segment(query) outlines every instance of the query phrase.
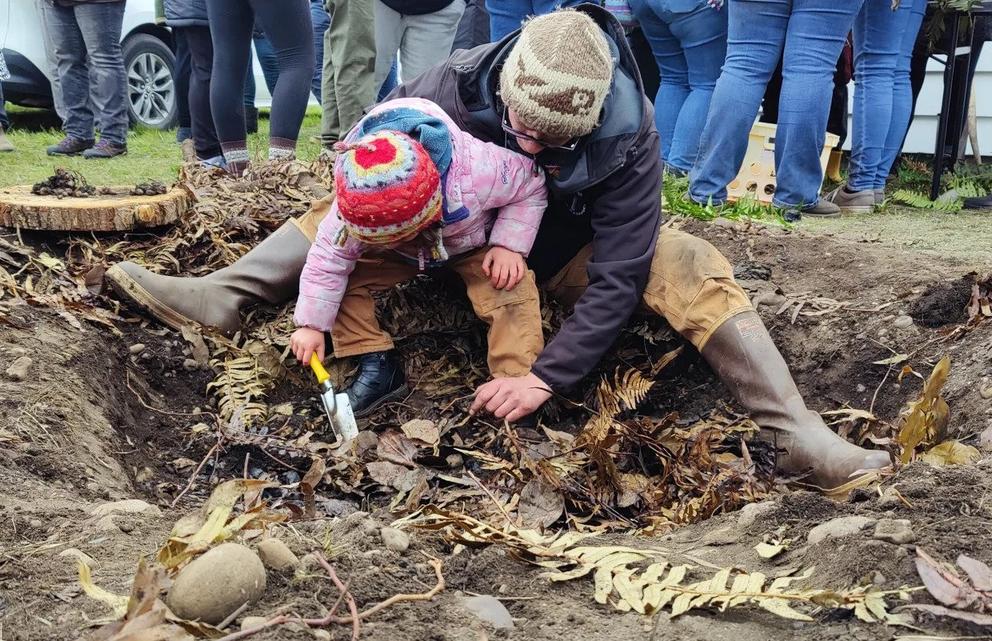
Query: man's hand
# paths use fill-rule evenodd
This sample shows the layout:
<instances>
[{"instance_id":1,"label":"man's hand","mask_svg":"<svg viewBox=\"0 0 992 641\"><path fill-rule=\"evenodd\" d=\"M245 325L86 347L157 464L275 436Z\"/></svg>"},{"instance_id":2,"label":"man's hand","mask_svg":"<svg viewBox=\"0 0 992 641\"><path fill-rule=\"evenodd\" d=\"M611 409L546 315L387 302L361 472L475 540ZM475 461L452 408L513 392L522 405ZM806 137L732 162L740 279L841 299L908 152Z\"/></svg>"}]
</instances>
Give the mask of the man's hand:
<instances>
[{"instance_id":1,"label":"man's hand","mask_svg":"<svg viewBox=\"0 0 992 641\"><path fill-rule=\"evenodd\" d=\"M324 357L324 338L323 333L318 330L307 327L300 327L291 335L290 344L291 349L301 364L308 365L312 354L316 353L319 361L323 361Z\"/></svg>"},{"instance_id":2,"label":"man's hand","mask_svg":"<svg viewBox=\"0 0 992 641\"><path fill-rule=\"evenodd\" d=\"M531 373L521 377L506 377L496 378L478 387L470 410L470 414L476 414L484 409L498 418L504 418L510 422L514 422L532 413L547 401L552 395L548 385Z\"/></svg>"},{"instance_id":3,"label":"man's hand","mask_svg":"<svg viewBox=\"0 0 992 641\"><path fill-rule=\"evenodd\" d=\"M499 246L493 246L487 253L482 264L482 268L485 275L490 278L492 286L497 289L511 290L520 282L527 270L525 259L521 254Z\"/></svg>"}]
</instances>

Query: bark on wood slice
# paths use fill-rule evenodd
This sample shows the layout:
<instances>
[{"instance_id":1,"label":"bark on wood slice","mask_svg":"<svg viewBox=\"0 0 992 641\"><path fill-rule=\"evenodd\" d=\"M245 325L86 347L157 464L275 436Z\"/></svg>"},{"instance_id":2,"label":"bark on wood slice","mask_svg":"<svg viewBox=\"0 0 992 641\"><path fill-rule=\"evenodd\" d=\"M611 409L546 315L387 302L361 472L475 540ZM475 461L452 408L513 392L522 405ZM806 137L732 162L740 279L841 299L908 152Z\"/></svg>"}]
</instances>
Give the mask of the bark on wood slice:
<instances>
[{"instance_id":1,"label":"bark on wood slice","mask_svg":"<svg viewBox=\"0 0 992 641\"><path fill-rule=\"evenodd\" d=\"M192 198L184 188L174 187L164 194L147 196L128 194L130 187L114 188L115 195L98 195L82 198L33 195L30 186L16 186L0 189L0 226L39 230L80 231L126 231L160 226L173 223L188 211L192 204Z\"/></svg>"}]
</instances>

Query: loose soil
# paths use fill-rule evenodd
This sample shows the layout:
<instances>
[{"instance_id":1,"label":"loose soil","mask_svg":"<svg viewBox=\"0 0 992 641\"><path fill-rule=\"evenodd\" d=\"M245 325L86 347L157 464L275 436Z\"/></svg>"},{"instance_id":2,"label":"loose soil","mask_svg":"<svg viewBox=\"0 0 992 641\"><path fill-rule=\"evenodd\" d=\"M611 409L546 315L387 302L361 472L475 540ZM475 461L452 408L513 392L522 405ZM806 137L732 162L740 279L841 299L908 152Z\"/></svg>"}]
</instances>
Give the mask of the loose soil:
<instances>
[{"instance_id":1,"label":"loose soil","mask_svg":"<svg viewBox=\"0 0 992 641\"><path fill-rule=\"evenodd\" d=\"M0 379L0 640L76 639L109 614L104 606L80 594L74 559L58 555L72 546L95 558L94 581L111 592L126 593L140 557L154 553L165 541L174 521L199 506L210 487L202 481L173 508L169 506L191 476L177 459L199 459L206 451L187 447L192 428L210 408L205 388L213 373L187 367L187 344L175 333L148 323L126 325L120 335L87 325L78 330L53 311L16 306L0 328L0 372L22 355L34 359L25 380ZM909 354L908 365L925 376L945 353L953 360L944 395L951 409L950 433L960 438L974 437L992 426L992 400L980 396L992 379L992 322L948 340L947 333L960 322L974 264L840 238L723 222L710 224L676 222L712 242L729 257L792 368L799 387L813 409L869 408L883 420L894 421L901 407L918 394L922 383L911 375L897 383L895 368L872 364L895 354ZM338 503L342 517L297 523L279 533L298 555L330 545L335 565L361 606L400 592L423 592L435 583L422 551L442 557L447 588L433 603L402 604L386 610L363 626L362 638L374 641L514 639L654 639L658 640L891 639L897 631L836 614L818 613L815 623L790 622L756 609L735 609L722 614L698 612L675 619L621 613L593 602L591 580L551 584L498 547L456 550L427 531L412 531L413 545L403 555L384 549L377 528L392 519L381 508ZM605 540L623 545L664 547L712 565L773 573L788 567L818 566L811 585L841 589L868 581L886 589L918 584L911 545L896 545L873 539L870 532L809 545L805 535L816 525L845 514L909 520L921 547L949 561L962 552L992 564L990 492L992 488L992 461L938 469L915 463L889 479L906 501L858 489L839 504L816 493L784 490L764 516L745 526L737 513L724 514L653 539L611 534ZM664 376L646 411L676 410L690 419L730 400L701 359L688 351ZM337 597L319 568L311 568L291 578L270 573L267 595L244 615L263 615L284 607L314 615ZM492 631L459 606L458 594L491 594L501 598L515 620L515 629ZM779 313L785 295L828 298L849 306L814 316ZM88 512L102 502L137 497L159 507L159 513L96 518ZM774 531L796 542L773 562L760 559L752 547ZM983 636L981 629L922 618L921 627L946 635ZM309 631L284 626L255 637L268 640L314 639ZM277 400L312 394L311 388L285 383L272 395ZM332 629L331 639L350 638L348 629ZM712 572L696 562L700 578ZM895 322L902 315L912 316L914 323Z\"/></svg>"}]
</instances>

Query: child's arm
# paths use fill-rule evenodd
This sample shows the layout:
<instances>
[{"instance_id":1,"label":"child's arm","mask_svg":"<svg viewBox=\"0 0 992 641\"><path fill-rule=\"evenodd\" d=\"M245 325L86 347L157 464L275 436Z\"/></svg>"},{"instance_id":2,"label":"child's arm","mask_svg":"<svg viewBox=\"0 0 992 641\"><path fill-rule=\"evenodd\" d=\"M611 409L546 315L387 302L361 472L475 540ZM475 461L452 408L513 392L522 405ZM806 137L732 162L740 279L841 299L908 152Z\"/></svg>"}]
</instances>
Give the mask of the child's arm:
<instances>
[{"instance_id":1,"label":"child's arm","mask_svg":"<svg viewBox=\"0 0 992 641\"><path fill-rule=\"evenodd\" d=\"M347 239L342 246L337 240L343 228L335 203L328 214L320 223L316 239L310 250L300 277L299 294L294 315L294 322L299 327L308 327L321 332L331 331L351 273L361 252L361 243L354 239Z\"/></svg>"},{"instance_id":2,"label":"child's arm","mask_svg":"<svg viewBox=\"0 0 992 641\"><path fill-rule=\"evenodd\" d=\"M491 156L489 167L494 167L495 171L485 172L479 177L489 189L487 198L485 188L476 188L484 209L497 209L498 213L489 238L490 245L503 247L526 257L532 248L548 199L544 173L530 157L489 144L485 144L487 151Z\"/></svg>"}]
</instances>

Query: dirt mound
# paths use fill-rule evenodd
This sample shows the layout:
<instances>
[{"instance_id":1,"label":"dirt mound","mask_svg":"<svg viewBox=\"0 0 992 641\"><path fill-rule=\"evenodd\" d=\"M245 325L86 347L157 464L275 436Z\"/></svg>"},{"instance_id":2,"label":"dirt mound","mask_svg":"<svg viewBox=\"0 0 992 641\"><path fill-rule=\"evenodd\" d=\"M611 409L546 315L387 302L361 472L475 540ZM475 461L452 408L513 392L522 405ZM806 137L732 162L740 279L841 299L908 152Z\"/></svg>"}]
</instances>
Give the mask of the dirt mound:
<instances>
[{"instance_id":1,"label":"dirt mound","mask_svg":"<svg viewBox=\"0 0 992 641\"><path fill-rule=\"evenodd\" d=\"M935 328L964 322L967 318L967 307L971 297L973 284L977 275L973 273L962 277L949 283L939 284L927 290L910 306L909 313L916 322L925 327Z\"/></svg>"}]
</instances>

